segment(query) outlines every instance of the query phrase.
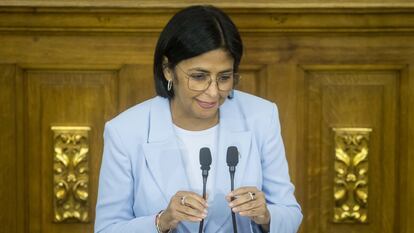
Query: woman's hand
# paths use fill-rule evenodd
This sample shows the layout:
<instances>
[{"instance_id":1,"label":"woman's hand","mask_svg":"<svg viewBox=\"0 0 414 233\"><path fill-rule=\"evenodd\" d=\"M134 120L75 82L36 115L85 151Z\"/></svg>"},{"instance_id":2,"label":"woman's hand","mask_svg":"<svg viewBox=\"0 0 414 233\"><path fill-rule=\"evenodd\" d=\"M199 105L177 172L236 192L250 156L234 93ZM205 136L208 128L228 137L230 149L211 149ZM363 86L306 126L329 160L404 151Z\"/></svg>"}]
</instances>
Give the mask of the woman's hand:
<instances>
[{"instance_id":1,"label":"woman's hand","mask_svg":"<svg viewBox=\"0 0 414 233\"><path fill-rule=\"evenodd\" d=\"M160 227L162 231L166 231L169 229L175 229L180 221L186 221L199 222L207 216L207 201L203 199L203 197L193 192L183 191L179 191L171 198L168 207L160 217Z\"/></svg>"},{"instance_id":2,"label":"woman's hand","mask_svg":"<svg viewBox=\"0 0 414 233\"><path fill-rule=\"evenodd\" d=\"M234 213L238 213L242 216L246 216L252 219L256 224L261 225L264 230L268 230L270 221L270 214L268 210L264 193L259 190L255 187L241 187L229 193L226 197L226 199L229 203L230 207ZM234 200L231 199L234 198Z\"/></svg>"}]
</instances>

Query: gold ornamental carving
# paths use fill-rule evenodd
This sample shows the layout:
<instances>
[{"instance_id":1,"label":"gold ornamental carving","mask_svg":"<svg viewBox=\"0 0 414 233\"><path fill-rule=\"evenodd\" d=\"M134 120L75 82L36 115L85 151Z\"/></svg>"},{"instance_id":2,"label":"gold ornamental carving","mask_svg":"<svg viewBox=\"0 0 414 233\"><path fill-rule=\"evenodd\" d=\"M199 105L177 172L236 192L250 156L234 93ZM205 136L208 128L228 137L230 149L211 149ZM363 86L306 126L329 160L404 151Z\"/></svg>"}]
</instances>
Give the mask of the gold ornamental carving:
<instances>
[{"instance_id":1,"label":"gold ornamental carving","mask_svg":"<svg viewBox=\"0 0 414 233\"><path fill-rule=\"evenodd\" d=\"M54 188L53 192L54 212L54 222L89 222L89 135L90 127L66 127L53 126L52 129L54 136L54 155L53 168Z\"/></svg>"},{"instance_id":2,"label":"gold ornamental carving","mask_svg":"<svg viewBox=\"0 0 414 233\"><path fill-rule=\"evenodd\" d=\"M334 222L339 223L367 223L368 217L368 162L370 135L372 129L368 128L334 128L335 156L334 169L335 173L334 178L334 194Z\"/></svg>"}]
</instances>

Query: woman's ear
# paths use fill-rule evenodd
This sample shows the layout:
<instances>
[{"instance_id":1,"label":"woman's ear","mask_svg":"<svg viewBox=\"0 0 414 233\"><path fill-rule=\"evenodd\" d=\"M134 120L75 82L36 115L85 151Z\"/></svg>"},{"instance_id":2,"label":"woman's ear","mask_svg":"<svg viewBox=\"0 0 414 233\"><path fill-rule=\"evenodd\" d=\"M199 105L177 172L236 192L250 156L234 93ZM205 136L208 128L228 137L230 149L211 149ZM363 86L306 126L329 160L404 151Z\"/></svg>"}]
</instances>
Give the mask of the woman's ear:
<instances>
[{"instance_id":1,"label":"woman's ear","mask_svg":"<svg viewBox=\"0 0 414 233\"><path fill-rule=\"evenodd\" d=\"M165 77L167 81L172 80L173 76L172 78L171 69L169 67L168 58L164 56L163 58L163 62L162 65L164 77Z\"/></svg>"}]
</instances>

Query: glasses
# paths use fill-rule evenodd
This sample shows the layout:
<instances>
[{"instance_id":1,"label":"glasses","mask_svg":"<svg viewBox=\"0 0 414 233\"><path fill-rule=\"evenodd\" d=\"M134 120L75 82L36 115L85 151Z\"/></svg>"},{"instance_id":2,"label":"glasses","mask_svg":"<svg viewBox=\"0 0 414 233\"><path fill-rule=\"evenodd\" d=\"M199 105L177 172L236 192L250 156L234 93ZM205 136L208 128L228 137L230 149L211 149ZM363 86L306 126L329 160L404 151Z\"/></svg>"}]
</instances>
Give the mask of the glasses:
<instances>
[{"instance_id":1,"label":"glasses","mask_svg":"<svg viewBox=\"0 0 414 233\"><path fill-rule=\"evenodd\" d=\"M199 71L191 73L188 73L183 70L178 66L175 67L177 67L185 74L187 79L188 79L188 88L195 91L204 91L208 89L212 82L212 74L205 72L201 72ZM230 72L219 74L216 76L216 80L217 86L220 91L229 91L234 88L235 83L239 80L240 76L238 73Z\"/></svg>"}]
</instances>

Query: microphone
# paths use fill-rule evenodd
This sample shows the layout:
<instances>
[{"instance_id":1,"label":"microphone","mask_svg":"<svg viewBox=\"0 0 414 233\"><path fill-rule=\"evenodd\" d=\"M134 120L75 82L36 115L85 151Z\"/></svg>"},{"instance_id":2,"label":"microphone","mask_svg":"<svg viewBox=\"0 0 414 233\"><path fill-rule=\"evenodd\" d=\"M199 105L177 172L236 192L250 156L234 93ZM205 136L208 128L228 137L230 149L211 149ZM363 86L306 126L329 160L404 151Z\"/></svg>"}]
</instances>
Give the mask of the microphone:
<instances>
[{"instance_id":1,"label":"microphone","mask_svg":"<svg viewBox=\"0 0 414 233\"><path fill-rule=\"evenodd\" d=\"M210 166L212 162L211 153L209 148L205 147L204 147L200 149L200 152L199 159L201 167L200 167L202 171L202 176L208 176L208 171L210 170Z\"/></svg>"},{"instance_id":2,"label":"microphone","mask_svg":"<svg viewBox=\"0 0 414 233\"><path fill-rule=\"evenodd\" d=\"M203 199L206 199L206 186L208 174L212 161L210 149L206 147L204 147L200 149L199 157L200 165L201 165L200 169L202 170L203 184ZM201 220L199 227L199 233L202 233L203 229L204 219Z\"/></svg>"},{"instance_id":3,"label":"microphone","mask_svg":"<svg viewBox=\"0 0 414 233\"><path fill-rule=\"evenodd\" d=\"M227 154L226 161L229 168L230 173L234 173L235 171L235 167L237 166L238 162L238 150L236 146L229 146L227 150Z\"/></svg>"},{"instance_id":4,"label":"microphone","mask_svg":"<svg viewBox=\"0 0 414 233\"><path fill-rule=\"evenodd\" d=\"M236 146L229 146L227 150L227 155L226 160L228 167L229 165L229 169L231 180L231 191L235 190L234 189L234 176L237 164L238 164L238 154L239 156L238 150ZM231 212L232 216L233 230L234 233L237 233L237 226L236 221L235 214L232 210ZM234 200L234 196L230 199L233 201Z\"/></svg>"}]
</instances>

